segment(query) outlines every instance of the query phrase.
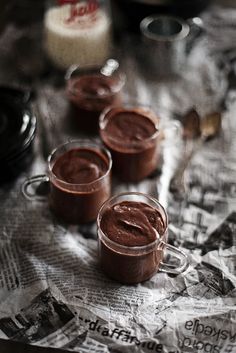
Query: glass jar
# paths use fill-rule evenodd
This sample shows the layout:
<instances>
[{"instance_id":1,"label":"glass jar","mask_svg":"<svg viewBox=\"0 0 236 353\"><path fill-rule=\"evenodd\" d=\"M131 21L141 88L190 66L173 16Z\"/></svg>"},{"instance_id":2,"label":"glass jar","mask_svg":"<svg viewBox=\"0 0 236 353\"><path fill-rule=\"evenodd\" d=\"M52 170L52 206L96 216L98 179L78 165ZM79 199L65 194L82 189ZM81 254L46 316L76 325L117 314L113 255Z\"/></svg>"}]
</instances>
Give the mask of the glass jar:
<instances>
[{"instance_id":1,"label":"glass jar","mask_svg":"<svg viewBox=\"0 0 236 353\"><path fill-rule=\"evenodd\" d=\"M110 56L111 40L111 24L109 3L104 0L55 0L50 2L44 18L44 46L50 60L58 67L62 69L66 69L73 64L79 65L81 67L89 65L100 65Z\"/></svg>"}]
</instances>

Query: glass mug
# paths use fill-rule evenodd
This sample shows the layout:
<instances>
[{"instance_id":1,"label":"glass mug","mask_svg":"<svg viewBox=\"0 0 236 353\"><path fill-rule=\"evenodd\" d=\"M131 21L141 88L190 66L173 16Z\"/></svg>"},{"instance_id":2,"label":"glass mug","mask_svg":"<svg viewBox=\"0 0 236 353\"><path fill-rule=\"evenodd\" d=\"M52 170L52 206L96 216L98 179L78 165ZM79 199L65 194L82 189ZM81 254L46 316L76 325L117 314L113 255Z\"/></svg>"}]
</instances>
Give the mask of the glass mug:
<instances>
[{"instance_id":1,"label":"glass mug","mask_svg":"<svg viewBox=\"0 0 236 353\"><path fill-rule=\"evenodd\" d=\"M98 238L98 247L99 259L102 270L111 278L125 284L134 284L142 282L149 279L155 274L160 271L172 274L179 274L183 272L187 269L189 263L186 255L179 249L166 243L168 230L168 220L166 212L162 206L156 199L141 193L132 192L121 194L111 198L104 203L100 210L97 218ZM111 212L110 210L120 206L123 201L133 201L137 203L141 203L158 211L163 223L163 235L156 232L157 236L155 240L150 243L141 246L123 245L109 238L103 229L106 218L103 223L103 217L106 217L106 211ZM178 265L174 268L173 266L163 262L164 254L168 254L178 259ZM123 219L123 225L126 223L127 230L131 225L132 220ZM119 237L121 228L116 231L115 236ZM117 223L114 218L111 226ZM133 223L134 227L138 227L137 223ZM118 219L118 225L122 221ZM130 212L127 207L127 214ZM130 227L130 232L134 232Z\"/></svg>"},{"instance_id":2,"label":"glass mug","mask_svg":"<svg viewBox=\"0 0 236 353\"><path fill-rule=\"evenodd\" d=\"M109 152L99 144L85 140L77 140L61 145L52 151L48 158L48 171L47 175L40 175L34 176L28 179L23 183L22 188L23 195L30 200L42 200L42 197L37 196L34 192L30 192L31 185L36 183L49 182L50 188L48 198L50 207L56 216L67 223L73 224L90 222L95 220L102 204L110 197L111 189L111 174L112 160Z\"/></svg>"},{"instance_id":3,"label":"glass mug","mask_svg":"<svg viewBox=\"0 0 236 353\"><path fill-rule=\"evenodd\" d=\"M120 70L118 61L114 59L108 59L103 66L88 66L84 68L74 65L68 69L65 77L66 81L66 94L71 104L71 114L77 126L83 131L87 133L98 133L98 125L99 117L103 110L108 106L121 104L122 96L122 89L126 80L125 74Z\"/></svg>"},{"instance_id":4,"label":"glass mug","mask_svg":"<svg viewBox=\"0 0 236 353\"><path fill-rule=\"evenodd\" d=\"M111 153L113 161L113 167L114 171L123 182L139 182L154 172L157 167L159 158L159 146L158 142L159 134L159 117L149 107L132 101L132 104L124 104L111 106L105 109L100 116L99 121L99 131L101 139Z\"/></svg>"}]
</instances>

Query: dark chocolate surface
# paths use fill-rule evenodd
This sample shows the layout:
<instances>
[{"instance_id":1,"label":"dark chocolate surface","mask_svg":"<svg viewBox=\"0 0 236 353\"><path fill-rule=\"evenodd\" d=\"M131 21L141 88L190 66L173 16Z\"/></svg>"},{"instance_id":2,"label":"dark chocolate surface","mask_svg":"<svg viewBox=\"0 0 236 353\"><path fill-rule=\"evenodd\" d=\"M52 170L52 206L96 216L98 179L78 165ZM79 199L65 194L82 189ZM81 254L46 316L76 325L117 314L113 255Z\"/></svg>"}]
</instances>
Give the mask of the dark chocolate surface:
<instances>
[{"instance_id":1,"label":"dark chocolate surface","mask_svg":"<svg viewBox=\"0 0 236 353\"><path fill-rule=\"evenodd\" d=\"M165 227L163 220L158 210L142 202L128 201L124 201L114 205L105 210L101 220L101 228L103 232L108 238L117 243L126 246L131 246L129 247L147 245L153 242L158 238L158 234L162 235L164 233Z\"/></svg>"},{"instance_id":2,"label":"dark chocolate surface","mask_svg":"<svg viewBox=\"0 0 236 353\"><path fill-rule=\"evenodd\" d=\"M87 184L96 180L106 173L108 165L103 156L98 151L94 149L82 148L76 148L78 149L73 149L66 152L57 159L53 167L53 172L59 179L68 183L77 184Z\"/></svg>"},{"instance_id":3,"label":"dark chocolate surface","mask_svg":"<svg viewBox=\"0 0 236 353\"><path fill-rule=\"evenodd\" d=\"M85 75L78 78L71 79L70 86L70 87L74 94L79 96L81 95L85 97L92 98L103 98L108 95L112 94L114 91L115 85L113 80L109 77L107 77L103 75L95 74L97 75Z\"/></svg>"},{"instance_id":4,"label":"dark chocolate surface","mask_svg":"<svg viewBox=\"0 0 236 353\"><path fill-rule=\"evenodd\" d=\"M102 135L105 141L112 147L114 142L119 144L119 149L127 149L134 148L134 145L130 146L128 145L137 142L141 142L153 136L157 131L155 124L146 116L142 112L137 109L129 110L124 108L123 110L116 108L110 115L103 131L102 130Z\"/></svg>"}]
</instances>

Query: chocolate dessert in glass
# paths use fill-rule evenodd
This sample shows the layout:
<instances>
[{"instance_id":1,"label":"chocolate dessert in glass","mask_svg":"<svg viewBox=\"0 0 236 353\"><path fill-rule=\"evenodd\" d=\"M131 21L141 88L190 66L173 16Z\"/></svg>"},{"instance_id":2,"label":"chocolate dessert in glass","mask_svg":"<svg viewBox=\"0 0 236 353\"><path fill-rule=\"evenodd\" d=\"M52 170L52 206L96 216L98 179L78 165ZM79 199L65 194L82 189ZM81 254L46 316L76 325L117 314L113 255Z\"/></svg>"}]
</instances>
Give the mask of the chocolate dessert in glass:
<instances>
[{"instance_id":1,"label":"chocolate dessert in glass","mask_svg":"<svg viewBox=\"0 0 236 353\"><path fill-rule=\"evenodd\" d=\"M98 132L98 123L101 112L107 107L114 104L121 104L121 91L125 82L125 75L118 70L119 66L118 62L114 59L110 59L101 67L92 67L82 68L74 66L67 71L66 78L66 93L68 98L71 103L69 115L72 117L78 128L87 133L94 133Z\"/></svg>"},{"instance_id":2,"label":"chocolate dessert in glass","mask_svg":"<svg viewBox=\"0 0 236 353\"><path fill-rule=\"evenodd\" d=\"M37 199L37 196L28 192L32 183L49 182L50 188L48 198L50 207L59 220L69 223L74 224L91 222L95 220L102 204L110 197L111 189L111 169L112 163L110 153L99 144L86 140L76 140L62 145L55 149L50 155L48 159L48 175L35 176L25 181L22 188L24 196L29 199Z\"/></svg>"},{"instance_id":3,"label":"chocolate dessert in glass","mask_svg":"<svg viewBox=\"0 0 236 353\"><path fill-rule=\"evenodd\" d=\"M157 200L147 195L139 193L124 193L107 200L100 209L97 220L98 234L98 249L100 265L105 274L112 279L125 284L134 284L142 282L149 279L160 270L164 272L176 274L182 273L187 267L188 263L186 255L178 249L166 243L167 239L168 223L167 215L165 210ZM163 263L164 253L168 253L179 260L176 266L170 265Z\"/></svg>"},{"instance_id":4,"label":"chocolate dessert in glass","mask_svg":"<svg viewBox=\"0 0 236 353\"><path fill-rule=\"evenodd\" d=\"M122 181L129 182L137 182L148 176L157 168L158 158L158 127L159 119L154 112L147 107L138 105L136 106L122 105L124 106L113 106L106 109L101 115L99 120L100 132L100 136L106 147L110 150L113 161L114 171Z\"/></svg>"}]
</instances>

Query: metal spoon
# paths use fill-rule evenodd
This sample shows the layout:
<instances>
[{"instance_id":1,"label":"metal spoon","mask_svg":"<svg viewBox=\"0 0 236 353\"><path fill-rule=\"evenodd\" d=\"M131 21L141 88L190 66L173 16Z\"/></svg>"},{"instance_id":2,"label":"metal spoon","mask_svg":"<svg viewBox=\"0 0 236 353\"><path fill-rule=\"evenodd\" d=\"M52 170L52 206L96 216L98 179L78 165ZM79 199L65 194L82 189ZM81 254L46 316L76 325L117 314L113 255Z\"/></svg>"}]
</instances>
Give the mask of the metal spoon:
<instances>
[{"instance_id":1,"label":"metal spoon","mask_svg":"<svg viewBox=\"0 0 236 353\"><path fill-rule=\"evenodd\" d=\"M181 125L179 121L175 120L164 129L163 134L164 145L163 146L163 164L162 171L161 175L157 184L157 188L158 198L161 204L166 208L168 205L168 201L169 189L171 181L177 170L180 162L180 154L179 152L182 148L183 143L182 136L182 130Z\"/></svg>"},{"instance_id":2,"label":"metal spoon","mask_svg":"<svg viewBox=\"0 0 236 353\"><path fill-rule=\"evenodd\" d=\"M184 181L184 175L185 171L194 155L203 145L207 141L215 137L219 132L221 128L221 112L212 112L214 113L207 114L200 122L199 128L200 132L200 136L194 141L196 134L194 130L190 135L190 142L188 145L192 146L190 148L186 148L186 152L184 158L172 180L170 187L172 191L180 193L185 193L186 187ZM195 126L196 125L192 124L192 129L195 130ZM191 124L188 124L188 129L189 127Z\"/></svg>"}]
</instances>

